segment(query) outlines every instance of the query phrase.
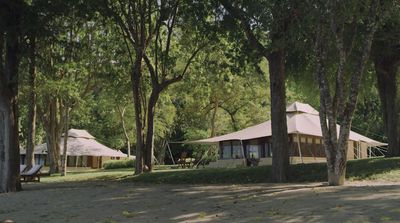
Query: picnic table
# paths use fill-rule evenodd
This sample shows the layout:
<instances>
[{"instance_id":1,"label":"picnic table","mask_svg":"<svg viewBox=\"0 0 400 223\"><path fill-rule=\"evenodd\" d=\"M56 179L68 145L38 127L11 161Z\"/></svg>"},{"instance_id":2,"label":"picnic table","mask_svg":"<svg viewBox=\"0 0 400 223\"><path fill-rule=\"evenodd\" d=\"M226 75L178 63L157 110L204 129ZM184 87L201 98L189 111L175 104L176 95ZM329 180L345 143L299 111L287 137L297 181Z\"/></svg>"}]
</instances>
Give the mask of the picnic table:
<instances>
[{"instance_id":1,"label":"picnic table","mask_svg":"<svg viewBox=\"0 0 400 223\"><path fill-rule=\"evenodd\" d=\"M190 157L188 158L180 158L178 161L179 166L183 168L191 168L192 165L193 167L195 159L194 158L190 158Z\"/></svg>"}]
</instances>

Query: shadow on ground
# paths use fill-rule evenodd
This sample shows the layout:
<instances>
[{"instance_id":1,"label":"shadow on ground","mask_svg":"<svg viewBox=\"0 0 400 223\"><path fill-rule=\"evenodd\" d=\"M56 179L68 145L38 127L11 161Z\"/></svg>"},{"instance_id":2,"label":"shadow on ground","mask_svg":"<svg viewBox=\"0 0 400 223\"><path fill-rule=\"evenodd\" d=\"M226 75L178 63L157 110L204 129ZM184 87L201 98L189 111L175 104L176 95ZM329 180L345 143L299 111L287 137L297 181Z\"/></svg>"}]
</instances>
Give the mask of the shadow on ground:
<instances>
[{"instance_id":1,"label":"shadow on ground","mask_svg":"<svg viewBox=\"0 0 400 223\"><path fill-rule=\"evenodd\" d=\"M20 193L4 194L0 195L0 220L11 219L18 222L122 222L258 222L400 222L400 184L388 185L356 185L340 187L326 187L320 183L298 184L265 184L243 185L153 185L101 181L97 182L58 183L50 184L33 184L25 185L26 190Z\"/></svg>"}]
</instances>

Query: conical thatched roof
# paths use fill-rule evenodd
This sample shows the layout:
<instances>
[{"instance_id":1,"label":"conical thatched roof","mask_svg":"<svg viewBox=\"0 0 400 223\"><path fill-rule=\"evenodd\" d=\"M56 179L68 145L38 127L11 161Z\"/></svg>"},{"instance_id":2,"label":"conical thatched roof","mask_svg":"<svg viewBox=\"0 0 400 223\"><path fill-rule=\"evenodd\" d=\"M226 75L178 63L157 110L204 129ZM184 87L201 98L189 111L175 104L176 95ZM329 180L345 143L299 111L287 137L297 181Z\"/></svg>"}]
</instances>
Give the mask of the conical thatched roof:
<instances>
[{"instance_id":1,"label":"conical thatched roof","mask_svg":"<svg viewBox=\"0 0 400 223\"><path fill-rule=\"evenodd\" d=\"M67 154L69 156L99 156L120 157L126 157L127 155L121 152L107 147L96 141L94 137L85 130L71 129L68 132L68 136L67 147L68 145ZM35 146L35 154L47 154L47 144L45 143L40 145ZM61 154L63 153L64 137L61 137L59 144L60 146ZM26 152L25 150L21 150L21 154L25 154Z\"/></svg>"}]
</instances>

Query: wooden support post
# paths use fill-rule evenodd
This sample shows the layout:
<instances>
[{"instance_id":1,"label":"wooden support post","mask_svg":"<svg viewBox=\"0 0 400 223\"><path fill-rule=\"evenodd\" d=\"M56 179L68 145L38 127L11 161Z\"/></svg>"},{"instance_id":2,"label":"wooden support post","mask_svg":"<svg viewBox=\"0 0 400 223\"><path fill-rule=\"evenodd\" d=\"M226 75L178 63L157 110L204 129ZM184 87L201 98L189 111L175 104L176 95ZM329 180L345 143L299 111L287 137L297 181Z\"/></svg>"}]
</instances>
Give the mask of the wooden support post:
<instances>
[{"instance_id":1,"label":"wooden support post","mask_svg":"<svg viewBox=\"0 0 400 223\"><path fill-rule=\"evenodd\" d=\"M242 149L241 152L242 150L242 159L246 158L245 157L244 149L243 142L244 141L240 140L240 144Z\"/></svg>"},{"instance_id":2,"label":"wooden support post","mask_svg":"<svg viewBox=\"0 0 400 223\"><path fill-rule=\"evenodd\" d=\"M301 160L302 163L304 163L301 151L300 140L299 134L297 132L296 136L297 134L297 144L299 153Z\"/></svg>"},{"instance_id":3,"label":"wooden support post","mask_svg":"<svg viewBox=\"0 0 400 223\"><path fill-rule=\"evenodd\" d=\"M168 150L173 163L175 165L174 157L173 156L168 142L165 144L167 144Z\"/></svg>"}]
</instances>

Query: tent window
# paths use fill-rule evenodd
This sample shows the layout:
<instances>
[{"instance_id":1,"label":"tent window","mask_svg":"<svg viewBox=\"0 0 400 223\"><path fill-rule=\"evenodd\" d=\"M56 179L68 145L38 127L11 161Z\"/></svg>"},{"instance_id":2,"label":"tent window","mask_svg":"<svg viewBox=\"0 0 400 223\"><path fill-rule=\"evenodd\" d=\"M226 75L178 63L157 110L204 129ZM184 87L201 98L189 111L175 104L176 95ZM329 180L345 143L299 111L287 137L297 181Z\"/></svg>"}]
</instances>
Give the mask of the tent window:
<instances>
[{"instance_id":1,"label":"tent window","mask_svg":"<svg viewBox=\"0 0 400 223\"><path fill-rule=\"evenodd\" d=\"M232 149L231 145L232 146L230 141L226 141L228 142L223 142L222 145L222 159L231 159L232 157Z\"/></svg>"},{"instance_id":2,"label":"tent window","mask_svg":"<svg viewBox=\"0 0 400 223\"><path fill-rule=\"evenodd\" d=\"M246 157L251 158L258 158L256 159L260 158L260 152L261 146L259 145L247 145L247 150L248 156Z\"/></svg>"},{"instance_id":3,"label":"tent window","mask_svg":"<svg viewBox=\"0 0 400 223\"><path fill-rule=\"evenodd\" d=\"M25 164L26 155L22 155L21 153L20 158L20 164L23 165Z\"/></svg>"},{"instance_id":4,"label":"tent window","mask_svg":"<svg viewBox=\"0 0 400 223\"><path fill-rule=\"evenodd\" d=\"M242 155L242 149L241 145L239 141L233 141L232 144L232 158L237 159L243 158Z\"/></svg>"}]
</instances>

